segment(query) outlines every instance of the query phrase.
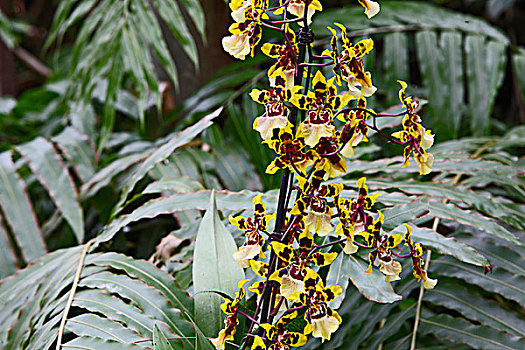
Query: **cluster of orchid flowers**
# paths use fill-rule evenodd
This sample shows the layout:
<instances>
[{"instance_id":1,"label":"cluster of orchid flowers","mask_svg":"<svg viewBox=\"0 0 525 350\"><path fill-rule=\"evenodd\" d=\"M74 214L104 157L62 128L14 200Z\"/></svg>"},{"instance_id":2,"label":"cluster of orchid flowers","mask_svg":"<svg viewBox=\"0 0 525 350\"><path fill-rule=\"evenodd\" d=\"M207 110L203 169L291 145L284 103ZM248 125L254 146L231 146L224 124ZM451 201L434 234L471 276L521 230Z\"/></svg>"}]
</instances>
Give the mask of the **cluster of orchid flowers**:
<instances>
[{"instance_id":1,"label":"cluster of orchid flowers","mask_svg":"<svg viewBox=\"0 0 525 350\"><path fill-rule=\"evenodd\" d=\"M422 245L411 241L412 227L406 224L406 234L386 234L382 228L384 217L380 211L372 211L379 194L369 194L364 177L357 181L358 192L357 199L340 198L343 184L322 182L346 173L346 158L352 158L356 145L368 141L367 134L371 128L392 142L405 145L403 167L407 167L412 153L422 175L430 173L434 157L426 151L433 145L433 135L421 125L417 101L405 95L406 83L399 81L401 88L398 96L405 110L398 114L378 114L367 108L366 98L375 93L370 72L364 70L363 57L373 49L373 41L367 38L352 45L342 24L334 23L341 33L342 47L338 47L337 29L328 27L332 35L330 47L319 56L313 55L311 44L298 38L289 25L298 22L304 34L315 12L323 9L318 0L280 0L277 7L269 7L269 0L231 0L230 7L235 23L228 28L232 35L223 39L223 48L237 59L243 59L249 54L253 55L265 28L277 30L284 36L284 44L265 43L261 48L262 53L276 60L268 72L271 89L267 90L252 89L250 95L254 101L264 106L264 114L255 119L253 128L259 132L264 143L278 154L265 171L271 175L280 170L292 176L283 179L277 213L268 215L260 194L253 199L254 213L252 217L230 217L230 223L244 232L245 242L232 256L239 266L252 269L259 279L245 289L248 280L240 281L235 299L226 299L221 308L226 315L225 326L212 341L217 349L225 349L226 342L233 341L240 314L252 323L242 343L243 350L251 342L251 349L284 350L304 345L308 335L328 341L341 324L341 316L328 305L343 292L340 286L325 286L318 269L330 265L339 253L324 251L340 244L345 254L355 254L359 248L369 249L369 266L366 272L371 272L377 260L386 282L398 280L402 269L396 258L412 258L413 275L427 288L433 288L437 281L429 278L423 267ZM403 116L403 130L388 136L376 127L376 118ZM247 310L242 303L247 289L258 295L256 311ZM359 0L369 18L379 12L379 6L375 1ZM312 68L333 65L334 77L327 79L320 70L313 74ZM287 209L293 189L297 193L291 209ZM320 245L315 243L314 234L328 242ZM410 253L400 255L403 240ZM268 230L271 219L276 221L273 233ZM282 15L283 20L271 20L269 16ZM302 62L307 49L310 63ZM326 60L327 64L310 62L314 60ZM337 226L331 225L334 218L340 219ZM328 235L337 236L337 240L328 241ZM349 102L356 100L356 107L348 107ZM336 130L336 119L344 125ZM297 119L298 110L302 111L302 121ZM295 176L298 185L291 186Z\"/></svg>"}]
</instances>

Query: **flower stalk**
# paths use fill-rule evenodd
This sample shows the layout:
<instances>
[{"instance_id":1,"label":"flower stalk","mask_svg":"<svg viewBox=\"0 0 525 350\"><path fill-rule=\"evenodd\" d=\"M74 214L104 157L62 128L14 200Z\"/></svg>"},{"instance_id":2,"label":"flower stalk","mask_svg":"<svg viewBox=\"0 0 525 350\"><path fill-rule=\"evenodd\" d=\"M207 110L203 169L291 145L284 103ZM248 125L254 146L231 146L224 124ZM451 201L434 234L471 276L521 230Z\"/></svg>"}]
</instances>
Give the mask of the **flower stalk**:
<instances>
[{"instance_id":1,"label":"flower stalk","mask_svg":"<svg viewBox=\"0 0 525 350\"><path fill-rule=\"evenodd\" d=\"M417 102L405 94L406 84L402 81L399 97L404 109L400 114L376 113L367 106L367 98L375 93L370 72L364 70L363 57L373 49L373 40L365 39L354 44L349 41L345 27L338 23L328 29L332 35L330 46L319 55L313 53L314 34L308 27L315 13L323 10L319 0L279 0L279 6L269 7L269 0L231 0L230 7L235 23L229 27L232 35L223 39L224 50L242 60L249 54L253 56L261 38L262 28L281 32L284 44L264 43L260 51L276 60L267 72L271 87L267 90L253 89L250 95L255 102L264 105L265 112L254 120L254 129L260 133L263 143L275 151L276 157L265 171L270 175L282 170L276 213L268 216L260 194L253 199L254 217L230 217L230 222L245 233L245 242L233 256L242 268L251 268L258 278L248 289L258 295L253 317L240 309L246 281L239 282L239 292L234 301L227 301L221 307L226 314L225 328L213 342L217 349L223 350L226 341L232 341L235 334L238 314L246 317L250 326L239 348L244 349L251 343L251 350L282 349L305 345L308 334L328 341L343 320L328 304L342 293L341 286L327 286L316 271L329 266L339 254L353 254L359 249L369 249L369 273L377 263L387 282L400 279L401 265L395 258L412 258L414 276L428 288L436 284L422 267L422 246L410 240L411 226L406 225L406 234L385 233L382 227L384 215L373 208L379 194L369 194L364 177L357 181L358 197L351 199L341 197L343 184L323 181L346 174L346 163L354 154L354 147L367 141L368 130L374 130L390 142L404 145L405 168L412 153L423 175L429 173L434 157L425 151L432 146L434 136L421 125ZM389 136L377 127L377 117L402 117L403 130ZM375 1L359 1L369 18L379 11L379 5ZM332 66L333 78L327 78L319 68ZM329 243L316 244L316 237L335 236ZM410 250L410 254L397 253L403 240ZM275 220L273 232L267 232L268 221ZM344 124L340 130L336 130L336 118ZM270 19L269 14L282 15L282 19ZM336 31L340 29L342 46L338 45L339 38ZM332 221L340 221L336 227Z\"/></svg>"}]
</instances>

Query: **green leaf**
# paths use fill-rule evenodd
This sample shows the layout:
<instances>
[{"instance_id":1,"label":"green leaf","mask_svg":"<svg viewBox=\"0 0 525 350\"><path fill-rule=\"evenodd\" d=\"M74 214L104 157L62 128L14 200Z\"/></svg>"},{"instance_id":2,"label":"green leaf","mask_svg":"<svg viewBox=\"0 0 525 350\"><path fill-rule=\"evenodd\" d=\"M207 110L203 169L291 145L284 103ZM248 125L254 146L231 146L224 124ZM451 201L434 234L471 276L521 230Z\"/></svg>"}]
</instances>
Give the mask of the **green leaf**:
<instances>
[{"instance_id":1,"label":"green leaf","mask_svg":"<svg viewBox=\"0 0 525 350\"><path fill-rule=\"evenodd\" d=\"M158 9L159 13L171 30L173 34L196 67L198 67L198 54L195 42L185 22L178 4L179 3L167 0L155 0L155 5ZM198 13L197 7L194 7L194 14ZM202 14L198 17L202 18Z\"/></svg>"},{"instance_id":2,"label":"green leaf","mask_svg":"<svg viewBox=\"0 0 525 350\"><path fill-rule=\"evenodd\" d=\"M432 261L432 269L435 274L459 278L488 291L500 294L521 304L525 304L525 281L521 275L510 272L498 267L494 268L492 273L484 274L483 269L471 266L461 263L456 260L446 257L442 257Z\"/></svg>"},{"instance_id":3,"label":"green leaf","mask_svg":"<svg viewBox=\"0 0 525 350\"><path fill-rule=\"evenodd\" d=\"M416 34L416 45L420 69L424 85L428 88L428 95L430 111L430 119L429 124L440 138L456 138L460 126L464 96L464 84L462 54L462 38L460 33L448 32L442 33L438 43L438 38L436 33L432 31L422 31Z\"/></svg>"},{"instance_id":4,"label":"green leaf","mask_svg":"<svg viewBox=\"0 0 525 350\"><path fill-rule=\"evenodd\" d=\"M62 345L60 349L68 349L99 350L103 349L106 350L143 350L144 348L135 344L125 344L121 343L111 340L106 340L101 338L93 337L79 337Z\"/></svg>"},{"instance_id":5,"label":"green leaf","mask_svg":"<svg viewBox=\"0 0 525 350\"><path fill-rule=\"evenodd\" d=\"M1 280L15 272L17 269L17 259L13 248L9 240L8 234L3 226L2 221L2 217L0 214L0 280Z\"/></svg>"},{"instance_id":6,"label":"green leaf","mask_svg":"<svg viewBox=\"0 0 525 350\"><path fill-rule=\"evenodd\" d=\"M479 194L464 186L457 186L436 182L398 181L375 179L367 181L367 187L374 189L384 189L395 188L410 194L423 194L432 198L441 197L451 200L457 200L472 205L477 209L496 218L498 218L521 229L525 229L525 214L520 213L516 213L510 210L495 199L488 196Z\"/></svg>"},{"instance_id":7,"label":"green leaf","mask_svg":"<svg viewBox=\"0 0 525 350\"><path fill-rule=\"evenodd\" d=\"M430 333L435 336L445 338L459 344L467 344L478 349L496 349L500 350L505 349L512 350L522 348L525 344L520 338L504 332L497 331L485 326L481 326L472 324L459 318L455 318L448 315L439 315L428 318L421 318L420 332L425 333Z\"/></svg>"},{"instance_id":8,"label":"green leaf","mask_svg":"<svg viewBox=\"0 0 525 350\"><path fill-rule=\"evenodd\" d=\"M465 46L467 67L469 99L469 110L471 113L471 131L473 135L478 136L488 133L490 115L497 91L503 80L506 60L506 46L504 43L492 41L486 42L486 37L475 35L467 35Z\"/></svg>"},{"instance_id":9,"label":"green leaf","mask_svg":"<svg viewBox=\"0 0 525 350\"><path fill-rule=\"evenodd\" d=\"M386 91L389 103L399 103L398 94L400 87L396 80L409 81L408 41L407 34L400 32L394 32L384 35L384 53L382 60L384 67L386 84Z\"/></svg>"},{"instance_id":10,"label":"green leaf","mask_svg":"<svg viewBox=\"0 0 525 350\"><path fill-rule=\"evenodd\" d=\"M125 327L121 324L113 321L107 318L103 318L95 314L87 313L75 317L68 320L66 326L67 329L78 336L84 337L85 336L101 338L107 340L113 340L123 344L130 344L142 339L142 337L137 333Z\"/></svg>"},{"instance_id":11,"label":"green leaf","mask_svg":"<svg viewBox=\"0 0 525 350\"><path fill-rule=\"evenodd\" d=\"M182 318L180 311L170 307L168 300L163 297L156 289L139 280L132 279L126 276L112 274L108 270L85 277L79 282L79 286L94 288L102 288L117 294L121 297L133 301L145 313L152 316L161 321L166 323L175 331L178 336L187 337L193 330L190 323ZM189 339L183 339L183 343L190 345Z\"/></svg>"},{"instance_id":12,"label":"green leaf","mask_svg":"<svg viewBox=\"0 0 525 350\"><path fill-rule=\"evenodd\" d=\"M82 210L78 201L78 194L73 181L65 165L62 160L56 152L52 144L42 137L39 137L30 142L17 147L17 149L27 161L29 166L40 182L48 191L51 197L72 229L78 242L82 242L84 238L84 223Z\"/></svg>"},{"instance_id":13,"label":"green leaf","mask_svg":"<svg viewBox=\"0 0 525 350\"><path fill-rule=\"evenodd\" d=\"M93 260L92 263L99 266L107 266L116 269L121 269L125 271L130 275L147 283L163 293L172 304L175 307L183 312L193 314L193 302L186 292L178 288L173 278L165 272L158 269L152 264L146 261L134 259L121 254L113 253L105 253Z\"/></svg>"},{"instance_id":14,"label":"green leaf","mask_svg":"<svg viewBox=\"0 0 525 350\"><path fill-rule=\"evenodd\" d=\"M425 301L440 305L456 311L468 318L499 330L503 330L511 334L522 337L525 337L525 321L519 318L519 314L511 310L506 310L497 303L484 297L477 293L469 287L465 287L457 283L447 280L439 281L439 288L435 288L425 293Z\"/></svg>"},{"instance_id":15,"label":"green leaf","mask_svg":"<svg viewBox=\"0 0 525 350\"><path fill-rule=\"evenodd\" d=\"M212 124L212 120L218 116L221 112L223 108L220 108L203 118L198 122L185 130L176 134L165 144L151 153L133 174L124 189L120 199L114 210L113 215L114 216L120 212L128 196L133 190L137 182L143 178L155 165L157 163L162 161L168 157L178 148L184 145L190 141L201 132Z\"/></svg>"},{"instance_id":16,"label":"green leaf","mask_svg":"<svg viewBox=\"0 0 525 350\"><path fill-rule=\"evenodd\" d=\"M337 285L341 287L342 291L341 295L329 303L329 306L333 309L338 309L343 301L345 297L346 292L349 282L349 272L350 268L349 264L348 259L345 258L345 253L342 251L332 263L328 272L326 279L326 285L328 286Z\"/></svg>"},{"instance_id":17,"label":"green leaf","mask_svg":"<svg viewBox=\"0 0 525 350\"><path fill-rule=\"evenodd\" d=\"M452 237L445 237L438 233L428 228L422 228L411 225L413 229L411 236L411 239L415 242L419 242L425 247L429 247L441 254L450 255L461 261L478 266L490 266L490 262L473 248L459 241ZM407 229L403 226L402 228L396 228L394 231L405 233Z\"/></svg>"},{"instance_id":18,"label":"green leaf","mask_svg":"<svg viewBox=\"0 0 525 350\"><path fill-rule=\"evenodd\" d=\"M5 152L0 154L0 204L4 213L6 220L13 231L14 238L21 250L22 255L26 262L31 262L40 257L46 253L46 247L29 198L26 192L25 184L16 172L14 166L11 156L11 152Z\"/></svg>"},{"instance_id":19,"label":"green leaf","mask_svg":"<svg viewBox=\"0 0 525 350\"><path fill-rule=\"evenodd\" d=\"M192 319L191 321L196 331L196 335L195 350L214 350L215 348L212 343L208 340L197 325Z\"/></svg>"},{"instance_id":20,"label":"green leaf","mask_svg":"<svg viewBox=\"0 0 525 350\"><path fill-rule=\"evenodd\" d=\"M143 193L191 193L199 191L204 189L202 185L198 182L186 176L183 176L178 178L167 177L163 177L159 180L151 183L144 189Z\"/></svg>"},{"instance_id":21,"label":"green leaf","mask_svg":"<svg viewBox=\"0 0 525 350\"><path fill-rule=\"evenodd\" d=\"M498 237L502 238L514 244L523 245L523 243L512 233L503 227L499 225L492 219L478 215L470 211L463 210L452 204L444 204L439 202L429 201L428 203L430 214L436 217L453 220L459 223L469 225Z\"/></svg>"},{"instance_id":22,"label":"green leaf","mask_svg":"<svg viewBox=\"0 0 525 350\"><path fill-rule=\"evenodd\" d=\"M403 299L400 295L396 294L389 283L385 282L385 277L378 269L374 269L370 274L365 272L368 267L368 263L364 261L360 258L353 255L348 255L343 252L339 255L344 255L342 258L342 265L339 274L344 276L337 279L342 281L347 275L363 296L367 299L381 303L392 303Z\"/></svg>"},{"instance_id":23,"label":"green leaf","mask_svg":"<svg viewBox=\"0 0 525 350\"><path fill-rule=\"evenodd\" d=\"M514 76L516 79L521 92L522 100L525 100L525 49L520 48L518 52L512 55L512 60L514 72Z\"/></svg>"},{"instance_id":24,"label":"green leaf","mask_svg":"<svg viewBox=\"0 0 525 350\"><path fill-rule=\"evenodd\" d=\"M157 325L155 325L153 332L153 349L156 350L174 350L170 343L167 339L165 335L161 332Z\"/></svg>"},{"instance_id":25,"label":"green leaf","mask_svg":"<svg viewBox=\"0 0 525 350\"><path fill-rule=\"evenodd\" d=\"M163 197L149 201L128 215L124 215L112 221L102 232L96 239L93 249L99 244L109 240L124 227L133 222L146 218L153 218L159 215L192 209L205 210L209 207L210 190L202 190L198 192L177 194L167 197ZM258 194L257 192L244 191L239 193L223 190L225 191L216 191L217 202L219 209L228 209L236 211L249 209L253 209L252 198ZM268 211L274 210L277 202L277 197L274 195L263 195L266 205Z\"/></svg>"},{"instance_id":26,"label":"green leaf","mask_svg":"<svg viewBox=\"0 0 525 350\"><path fill-rule=\"evenodd\" d=\"M411 305L396 313L391 313L385 320L384 324L379 330L375 331L367 344L367 348L372 349L377 349L381 343L382 343L387 339L398 332L403 326L405 321L412 317L415 313L416 304L414 301Z\"/></svg>"},{"instance_id":27,"label":"green leaf","mask_svg":"<svg viewBox=\"0 0 525 350\"><path fill-rule=\"evenodd\" d=\"M75 170L80 179L85 183L92 177L95 171L94 168L94 163L95 155L93 150L89 143L89 139L84 135L80 133L75 129L71 127L68 127L52 139L56 143Z\"/></svg>"},{"instance_id":28,"label":"green leaf","mask_svg":"<svg viewBox=\"0 0 525 350\"><path fill-rule=\"evenodd\" d=\"M110 296L105 291L92 289L80 291L76 294L73 305L88 310L94 313L100 313L113 320L127 325L127 327L142 335L145 338L151 339L152 335L151 331L156 323L155 319L151 316L146 314L135 306L126 303L121 299ZM164 324L163 331L169 331L168 327Z\"/></svg>"},{"instance_id":29,"label":"green leaf","mask_svg":"<svg viewBox=\"0 0 525 350\"><path fill-rule=\"evenodd\" d=\"M244 271L233 259L232 254L237 251L237 247L231 235L218 216L214 192L212 193L209 207L201 222L195 243L193 265L193 280L195 297L195 319L199 327L206 336L216 336L222 325L222 312L220 308L223 299L214 293L208 292L216 290L231 295L238 291L237 286L238 282L244 279Z\"/></svg>"},{"instance_id":30,"label":"green leaf","mask_svg":"<svg viewBox=\"0 0 525 350\"><path fill-rule=\"evenodd\" d=\"M81 198L88 198L93 196L102 188L110 184L110 183L115 176L124 171L133 165L142 160L147 156L147 153L134 153L124 157L119 158L100 170L91 177L88 182L84 183L81 189Z\"/></svg>"}]
</instances>

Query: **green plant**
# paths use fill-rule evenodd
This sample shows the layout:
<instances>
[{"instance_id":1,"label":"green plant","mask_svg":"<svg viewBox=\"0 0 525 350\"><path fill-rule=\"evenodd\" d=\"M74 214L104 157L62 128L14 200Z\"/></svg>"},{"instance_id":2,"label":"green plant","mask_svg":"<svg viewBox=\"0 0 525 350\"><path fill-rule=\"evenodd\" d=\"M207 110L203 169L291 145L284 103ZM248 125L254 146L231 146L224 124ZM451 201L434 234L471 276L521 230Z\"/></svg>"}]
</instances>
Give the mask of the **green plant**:
<instances>
[{"instance_id":1,"label":"green plant","mask_svg":"<svg viewBox=\"0 0 525 350\"><path fill-rule=\"evenodd\" d=\"M91 100L71 95L71 82L50 82L17 98L1 99L0 203L2 214L0 232L0 344L8 349L56 347L60 332L62 348L199 348L211 347L194 320L193 257L199 228L210 237L232 235L238 247L246 238L228 222L227 216L254 216L252 199L260 194L268 212L275 212L278 199L274 176L265 175L266 166L273 158L273 153L250 134L253 116L263 114L263 106L252 102L247 93L254 88L264 89L260 83L266 74L253 67L268 61L260 57L225 70L220 78L211 81L161 122L163 136L155 139L140 129L140 115L153 112L138 101L132 74L128 72L117 89L115 101L106 102L105 81L90 92ZM338 179L343 185L341 197L357 197L356 179L366 176L369 191L382 194L375 202L385 216L384 227L394 233L404 233L403 221L415 223L413 237L432 251L430 272L439 278L439 286L421 295L413 278L392 283L392 290L378 271L366 275L367 257L359 253L346 260L341 253L330 268L319 270L327 285L340 284L344 293L329 304L344 320L329 342L309 341L303 348L408 348L416 327L417 348L520 348L525 331L523 324L524 282L522 277L523 205L525 194L522 159L523 127L509 129L504 135L462 139L433 145L434 162L432 175L422 178L416 165L401 169L402 157L385 158L386 148L375 144L378 134L369 130L370 144L357 146L354 157L347 164L348 175ZM103 147L97 148L105 103L114 103L116 122ZM223 292L197 294L233 297L237 289L236 281L229 286L212 287ZM379 130L399 125L402 117L377 119ZM217 114L205 116L222 104L229 119L211 125ZM254 308L255 296L247 291L244 313ZM215 258L230 261L235 248L229 239L228 251ZM149 262L139 259L151 256L156 242L166 235ZM516 52L512 59L519 70L522 55ZM313 29L322 19L326 10L314 16ZM378 114L395 114L404 111L398 107ZM100 71L101 80L112 81L107 71ZM374 76L379 83L383 75L378 65ZM488 259L494 272L482 273ZM150 58L143 55L136 57L144 66ZM183 129L203 118L202 122L187 130ZM84 46L93 46L91 38L86 38ZM209 212L201 225L202 213L208 208ZM385 2L383 10L396 11ZM55 174L61 174L66 181L57 181ZM214 195L217 209L209 202ZM383 101L376 99L374 105L381 106ZM317 240L318 246L328 242Z\"/></svg>"}]
</instances>

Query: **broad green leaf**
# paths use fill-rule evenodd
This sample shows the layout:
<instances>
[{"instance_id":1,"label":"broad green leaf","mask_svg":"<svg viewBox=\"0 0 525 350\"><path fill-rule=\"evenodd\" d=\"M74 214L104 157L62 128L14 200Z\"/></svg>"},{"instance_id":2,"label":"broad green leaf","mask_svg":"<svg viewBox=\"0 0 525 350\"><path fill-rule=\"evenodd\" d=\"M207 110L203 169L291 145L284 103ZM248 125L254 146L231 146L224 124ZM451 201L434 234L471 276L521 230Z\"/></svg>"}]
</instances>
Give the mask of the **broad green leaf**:
<instances>
[{"instance_id":1,"label":"broad green leaf","mask_svg":"<svg viewBox=\"0 0 525 350\"><path fill-rule=\"evenodd\" d=\"M484 256L479 253L473 248L459 241L452 237L446 237L428 228L422 228L411 225L413 229L411 236L411 239L415 242L419 242L425 247L429 247L441 254L450 255L461 261L478 266L490 266L490 264ZM403 226L395 229L394 231L402 233L403 236L407 229Z\"/></svg>"},{"instance_id":2,"label":"broad green leaf","mask_svg":"<svg viewBox=\"0 0 525 350\"><path fill-rule=\"evenodd\" d=\"M145 313L154 317L163 322L167 323L176 334L182 337L190 336L193 331L190 323L182 318L180 311L173 308L165 297L159 293L157 289L150 286L139 280L132 279L123 275L117 275L105 271L85 277L79 282L79 286L94 288L102 288L117 294L121 297L133 301ZM184 339L183 342L189 345L190 343L188 339Z\"/></svg>"},{"instance_id":3,"label":"broad green leaf","mask_svg":"<svg viewBox=\"0 0 525 350\"><path fill-rule=\"evenodd\" d=\"M174 137L161 147L152 152L144 161L138 169L134 172L127 185L124 189L119 202L116 206L112 216L115 216L121 210L128 196L133 190L137 182L143 178L147 173L150 170L154 167L156 163L162 161L168 157L177 149L190 141L201 132L212 124L212 120L218 116L221 112L223 108L220 108L203 118L195 124L181 132L173 136Z\"/></svg>"},{"instance_id":4,"label":"broad green leaf","mask_svg":"<svg viewBox=\"0 0 525 350\"><path fill-rule=\"evenodd\" d=\"M164 192L173 193L191 193L199 191L204 189L202 185L198 182L186 176L184 176L177 178L167 177L163 177L159 180L151 183L144 189L143 193L166 193Z\"/></svg>"},{"instance_id":5,"label":"broad green leaf","mask_svg":"<svg viewBox=\"0 0 525 350\"><path fill-rule=\"evenodd\" d=\"M468 80L469 102L469 110L471 113L471 131L473 135L478 136L488 133L490 115L497 91L502 82L503 78L506 60L506 56L505 52L506 46L504 43L492 41L487 42L485 37L477 35L470 35L466 37L465 46Z\"/></svg>"},{"instance_id":6,"label":"broad green leaf","mask_svg":"<svg viewBox=\"0 0 525 350\"><path fill-rule=\"evenodd\" d=\"M68 349L99 350L103 349L106 350L143 350L144 348L135 344L125 344L121 343L111 340L106 340L101 338L95 337L89 337L80 337L70 341L62 345L60 349Z\"/></svg>"},{"instance_id":7,"label":"broad green leaf","mask_svg":"<svg viewBox=\"0 0 525 350\"><path fill-rule=\"evenodd\" d=\"M462 242L471 246L488 258L493 266L498 267L517 274L525 275L525 248L522 246L508 244L508 242L496 238L482 231L465 226L461 226L455 230L456 237Z\"/></svg>"},{"instance_id":8,"label":"broad green leaf","mask_svg":"<svg viewBox=\"0 0 525 350\"><path fill-rule=\"evenodd\" d=\"M100 170L91 177L89 181L83 184L81 188L81 198L88 198L96 194L99 190L105 186L109 185L113 178L118 174L124 171L128 168L145 158L148 154L140 153L134 153L127 156L118 159L114 161L105 167Z\"/></svg>"},{"instance_id":9,"label":"broad green leaf","mask_svg":"<svg viewBox=\"0 0 525 350\"><path fill-rule=\"evenodd\" d=\"M385 282L385 276L376 268L370 273L365 272L368 267L368 263L353 255L348 255L344 253L340 254L344 254L343 259L344 260L343 264L342 272L347 274L352 282L363 296L369 300L381 303L392 303L403 299L400 295L396 294L389 283Z\"/></svg>"},{"instance_id":10,"label":"broad green leaf","mask_svg":"<svg viewBox=\"0 0 525 350\"><path fill-rule=\"evenodd\" d=\"M223 300L220 296L209 291L219 291L232 296L237 292L237 283L244 278L244 271L233 259L232 254L237 251L237 247L231 235L222 222L218 215L214 192L212 192L209 207L201 222L195 243L193 265L193 278L195 305L195 319L199 327L206 336L215 337L222 326L222 311L219 307Z\"/></svg>"},{"instance_id":11,"label":"broad green leaf","mask_svg":"<svg viewBox=\"0 0 525 350\"><path fill-rule=\"evenodd\" d=\"M512 271L507 271L499 267L495 267L492 273L485 274L482 269L474 266L470 266L447 257L442 257L432 261L432 270L437 276L441 275L463 279L469 283L493 293L497 293L517 302L522 306L525 302L525 280L522 275L516 274Z\"/></svg>"},{"instance_id":12,"label":"broad green leaf","mask_svg":"<svg viewBox=\"0 0 525 350\"><path fill-rule=\"evenodd\" d=\"M512 350L523 348L525 342L518 337L483 326L475 325L459 318L455 318L445 314L421 319L420 330L423 333L430 333L438 337L443 337L459 344L467 344L478 349L494 349L501 350L505 349Z\"/></svg>"},{"instance_id":13,"label":"broad green leaf","mask_svg":"<svg viewBox=\"0 0 525 350\"><path fill-rule=\"evenodd\" d=\"M341 295L329 303L329 306L334 309L338 309L343 301L344 300L349 281L350 275L349 277L350 264L347 258L345 258L345 253L342 251L332 263L328 272L326 279L326 285L328 286L337 285L341 287L342 291Z\"/></svg>"},{"instance_id":14,"label":"broad green leaf","mask_svg":"<svg viewBox=\"0 0 525 350\"><path fill-rule=\"evenodd\" d=\"M76 172L83 183L87 182L93 175L95 171L94 164L95 155L93 149L90 147L89 140L86 136L80 133L75 129L71 127L67 127L57 136L53 137L53 141L57 143L57 144Z\"/></svg>"},{"instance_id":15,"label":"broad green leaf","mask_svg":"<svg viewBox=\"0 0 525 350\"><path fill-rule=\"evenodd\" d=\"M367 181L367 186L372 189L384 189L395 188L410 194L424 194L434 198L437 197L443 197L452 200L458 200L472 205L477 209L496 218L498 218L521 229L525 229L525 214L513 212L493 198L479 194L470 189L463 186L457 186L436 182L397 181L376 179Z\"/></svg>"},{"instance_id":16,"label":"broad green leaf","mask_svg":"<svg viewBox=\"0 0 525 350\"><path fill-rule=\"evenodd\" d=\"M468 318L499 330L503 330L511 334L522 337L525 337L525 321L519 318L518 314L512 310L506 310L493 300L490 300L477 293L472 288L463 286L448 280L439 281L439 288L435 288L425 293L425 301L440 305L450 309L455 310Z\"/></svg>"},{"instance_id":17,"label":"broad green leaf","mask_svg":"<svg viewBox=\"0 0 525 350\"><path fill-rule=\"evenodd\" d=\"M414 200L404 205L397 205L393 207L382 210L382 212L385 216L384 228L392 229L404 223L409 222L428 213L428 204L422 201L418 200Z\"/></svg>"},{"instance_id":18,"label":"broad green leaf","mask_svg":"<svg viewBox=\"0 0 525 350\"><path fill-rule=\"evenodd\" d=\"M440 138L456 138L461 120L464 95L464 86L462 54L462 38L460 33L444 32L439 39L434 31L422 31L416 34L416 45L418 56L418 60L424 84L428 90L428 95L430 111L430 119L429 124Z\"/></svg>"},{"instance_id":19,"label":"broad green leaf","mask_svg":"<svg viewBox=\"0 0 525 350\"><path fill-rule=\"evenodd\" d=\"M512 56L513 70L514 68L515 73L514 77L517 78L517 82L520 89L521 95L523 100L525 100L525 49L520 48L518 52L514 53Z\"/></svg>"},{"instance_id":20,"label":"broad green leaf","mask_svg":"<svg viewBox=\"0 0 525 350\"><path fill-rule=\"evenodd\" d=\"M389 103L399 103L398 97L398 93L400 86L397 82L397 80L408 82L409 80L408 41L407 34L400 32L395 32L384 35L384 54L382 58L382 61L384 65L385 79L387 84L385 90L387 94Z\"/></svg>"},{"instance_id":21,"label":"broad green leaf","mask_svg":"<svg viewBox=\"0 0 525 350\"><path fill-rule=\"evenodd\" d=\"M1 280L15 272L17 269L17 259L13 248L9 240L8 234L3 226L2 221L2 217L0 214L0 280Z\"/></svg>"},{"instance_id":22,"label":"broad green leaf","mask_svg":"<svg viewBox=\"0 0 525 350\"><path fill-rule=\"evenodd\" d=\"M385 321L382 327L373 333L373 335L370 339L366 346L370 349L377 349L381 343L382 343L387 339L398 332L403 326L405 321L411 318L415 314L416 304L415 302L409 306L400 311L395 313L391 313L388 317L384 319Z\"/></svg>"},{"instance_id":23,"label":"broad green leaf","mask_svg":"<svg viewBox=\"0 0 525 350\"><path fill-rule=\"evenodd\" d=\"M46 247L32 206L29 198L26 192L25 184L16 171L11 157L11 152L5 152L0 154L0 203L6 220L13 232L14 237L21 250L22 255L26 262L31 262L40 257L46 253Z\"/></svg>"},{"instance_id":24,"label":"broad green leaf","mask_svg":"<svg viewBox=\"0 0 525 350\"><path fill-rule=\"evenodd\" d=\"M523 243L512 233L489 218L478 215L470 211L460 209L460 208L452 204L444 204L440 202L428 201L429 210L431 215L440 218L453 220L459 223L469 225L498 237L502 238L514 244L523 245Z\"/></svg>"},{"instance_id":25,"label":"broad green leaf","mask_svg":"<svg viewBox=\"0 0 525 350\"><path fill-rule=\"evenodd\" d=\"M167 339L165 335L161 332L157 325L155 325L153 332L153 349L156 350L174 350L170 343Z\"/></svg>"},{"instance_id":26,"label":"broad green leaf","mask_svg":"<svg viewBox=\"0 0 525 350\"><path fill-rule=\"evenodd\" d=\"M91 337L96 337L108 340L113 340L123 344L130 344L143 339L140 335L118 323L91 313L87 313L75 317L68 320L66 324L66 329L67 329L78 336L82 337L86 336Z\"/></svg>"},{"instance_id":27,"label":"broad green leaf","mask_svg":"<svg viewBox=\"0 0 525 350\"><path fill-rule=\"evenodd\" d=\"M165 295L172 305L183 312L193 314L193 302L186 292L177 287L176 283L170 275L163 271L158 269L152 263L142 260L136 260L121 254L113 253L105 253L93 259L92 263L101 266L107 266L114 269L120 269L125 270L128 274L145 282L149 285L154 287Z\"/></svg>"},{"instance_id":28,"label":"broad green leaf","mask_svg":"<svg viewBox=\"0 0 525 350\"><path fill-rule=\"evenodd\" d=\"M51 197L66 220L72 228L78 242L82 242L84 238L84 225L82 209L78 201L78 194L76 188L67 168L55 150L52 144L42 137L39 137L28 143L18 146L17 149L27 161L30 168L41 183L48 191Z\"/></svg>"},{"instance_id":29,"label":"broad green leaf","mask_svg":"<svg viewBox=\"0 0 525 350\"><path fill-rule=\"evenodd\" d=\"M124 227L133 222L146 218L153 218L159 215L192 209L206 210L209 206L209 199L212 191L207 190L203 190L198 192L177 194L167 197L163 197L149 201L128 215L124 215L112 221L102 232L97 238L93 245L93 249L99 244L109 240ZM249 209L253 209L252 199L259 193L246 191L238 193L227 191L216 191L217 205L220 209L228 209L238 211ZM267 206L268 211L274 210L277 200L274 195L264 195L263 199Z\"/></svg>"},{"instance_id":30,"label":"broad green leaf","mask_svg":"<svg viewBox=\"0 0 525 350\"><path fill-rule=\"evenodd\" d=\"M126 324L128 328L133 330L147 339L152 339L152 330L156 321L151 315L147 315L137 307L126 303L121 299L110 296L104 290L88 289L77 292L73 304L74 306L86 309L94 313L102 314L115 321ZM169 329L165 324L161 329L166 333Z\"/></svg>"},{"instance_id":31,"label":"broad green leaf","mask_svg":"<svg viewBox=\"0 0 525 350\"><path fill-rule=\"evenodd\" d=\"M342 8L327 9L316 15L311 28L317 33L323 30L334 22L345 23L352 23L352 31L376 28L385 32L384 27L393 27L386 32L401 31L413 31L414 24L423 30L428 29L440 31L448 30L483 35L508 45L509 40L502 31L477 17L452 11L429 2L409 1L386 1L381 3L381 12L371 20L363 15L363 10L358 6L349 6ZM364 35L359 33L355 35Z\"/></svg>"}]
</instances>

